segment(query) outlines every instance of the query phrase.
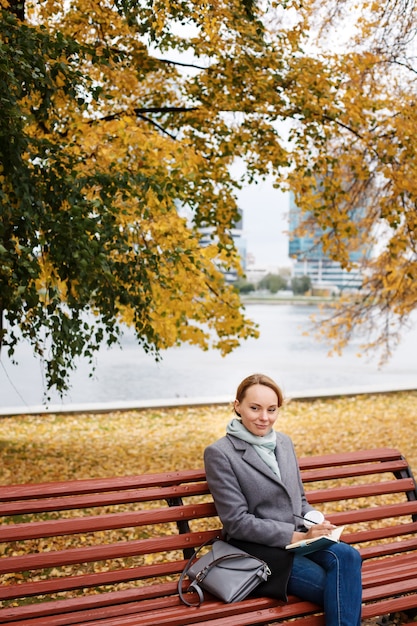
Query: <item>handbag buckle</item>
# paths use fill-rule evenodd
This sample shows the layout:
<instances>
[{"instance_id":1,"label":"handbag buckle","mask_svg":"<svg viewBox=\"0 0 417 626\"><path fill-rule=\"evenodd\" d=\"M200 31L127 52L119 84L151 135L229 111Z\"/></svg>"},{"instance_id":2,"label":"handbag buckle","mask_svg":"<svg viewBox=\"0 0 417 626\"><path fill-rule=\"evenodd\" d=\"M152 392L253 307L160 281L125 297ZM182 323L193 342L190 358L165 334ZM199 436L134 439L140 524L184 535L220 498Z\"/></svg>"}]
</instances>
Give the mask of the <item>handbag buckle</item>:
<instances>
[{"instance_id":1,"label":"handbag buckle","mask_svg":"<svg viewBox=\"0 0 417 626\"><path fill-rule=\"evenodd\" d=\"M205 567L196 574L195 579L196 581L201 582L203 581L207 574L209 569L209 567Z\"/></svg>"}]
</instances>

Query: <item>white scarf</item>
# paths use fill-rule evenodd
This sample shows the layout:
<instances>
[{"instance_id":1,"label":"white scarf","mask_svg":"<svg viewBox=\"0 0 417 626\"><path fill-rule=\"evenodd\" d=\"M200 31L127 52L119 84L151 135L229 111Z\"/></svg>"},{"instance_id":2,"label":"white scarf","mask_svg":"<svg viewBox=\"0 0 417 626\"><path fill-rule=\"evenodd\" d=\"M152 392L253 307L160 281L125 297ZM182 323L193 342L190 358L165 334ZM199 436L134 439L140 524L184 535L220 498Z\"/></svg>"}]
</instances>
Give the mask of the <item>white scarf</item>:
<instances>
[{"instance_id":1,"label":"white scarf","mask_svg":"<svg viewBox=\"0 0 417 626\"><path fill-rule=\"evenodd\" d=\"M275 474L281 479L281 475L275 453L276 443L277 445L276 433L273 429L266 435L262 437L252 434L237 418L233 418L227 426L227 433L244 441L252 445L254 449L262 460L266 463Z\"/></svg>"}]
</instances>

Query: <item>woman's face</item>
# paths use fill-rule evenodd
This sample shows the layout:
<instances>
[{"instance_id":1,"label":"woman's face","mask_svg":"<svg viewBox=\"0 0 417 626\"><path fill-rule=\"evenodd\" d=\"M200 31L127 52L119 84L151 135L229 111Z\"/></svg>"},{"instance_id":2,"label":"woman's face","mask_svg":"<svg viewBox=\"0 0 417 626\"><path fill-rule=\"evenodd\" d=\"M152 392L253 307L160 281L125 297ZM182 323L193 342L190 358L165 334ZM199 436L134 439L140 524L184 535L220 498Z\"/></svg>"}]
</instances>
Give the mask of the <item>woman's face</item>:
<instances>
[{"instance_id":1,"label":"woman's face","mask_svg":"<svg viewBox=\"0 0 417 626\"><path fill-rule=\"evenodd\" d=\"M248 431L257 436L264 436L270 432L278 416L278 397L274 390L267 386L260 384L255 384L248 388L242 400L241 401L235 400L234 406L235 410L240 416L242 422Z\"/></svg>"}]
</instances>

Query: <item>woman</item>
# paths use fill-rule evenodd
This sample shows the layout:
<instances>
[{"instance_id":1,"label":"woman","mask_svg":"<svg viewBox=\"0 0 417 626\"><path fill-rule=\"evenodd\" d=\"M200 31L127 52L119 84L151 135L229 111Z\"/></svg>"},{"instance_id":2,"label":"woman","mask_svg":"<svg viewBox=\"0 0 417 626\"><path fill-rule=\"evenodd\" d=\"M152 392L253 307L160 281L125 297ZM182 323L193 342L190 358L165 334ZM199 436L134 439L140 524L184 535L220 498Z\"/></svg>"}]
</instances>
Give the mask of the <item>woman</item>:
<instances>
[{"instance_id":1,"label":"woman","mask_svg":"<svg viewBox=\"0 0 417 626\"><path fill-rule=\"evenodd\" d=\"M301 518L312 509L306 498L292 441L287 435L272 430L284 399L281 390L273 380L263 374L254 374L244 379L238 388L233 408L237 416L227 425L227 435L205 449L204 457L208 483L228 542L267 562L272 572L267 581L258 586L255 594L286 600L289 593L323 606L326 618L326 626L359 626L361 622L361 558L357 550L342 542L304 556L295 555L285 550L285 546L299 540L329 534L334 527L327 521L312 525L307 531Z\"/></svg>"}]
</instances>

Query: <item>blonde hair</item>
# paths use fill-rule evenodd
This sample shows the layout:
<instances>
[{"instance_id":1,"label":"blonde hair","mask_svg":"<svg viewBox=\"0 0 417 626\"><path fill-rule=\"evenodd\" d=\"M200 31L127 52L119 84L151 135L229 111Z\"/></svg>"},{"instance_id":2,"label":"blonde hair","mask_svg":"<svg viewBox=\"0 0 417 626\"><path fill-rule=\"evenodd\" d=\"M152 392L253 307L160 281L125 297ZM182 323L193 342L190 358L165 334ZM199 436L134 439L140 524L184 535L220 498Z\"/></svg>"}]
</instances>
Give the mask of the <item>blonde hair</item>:
<instances>
[{"instance_id":1,"label":"blonde hair","mask_svg":"<svg viewBox=\"0 0 417 626\"><path fill-rule=\"evenodd\" d=\"M282 391L275 381L266 375L257 373L259 374L253 374L249 376L242 380L237 389L236 394L236 399L239 403L243 400L248 389L252 386L258 384L263 385L270 388L276 393L278 401L278 407L281 407L283 405L284 399Z\"/></svg>"}]
</instances>

